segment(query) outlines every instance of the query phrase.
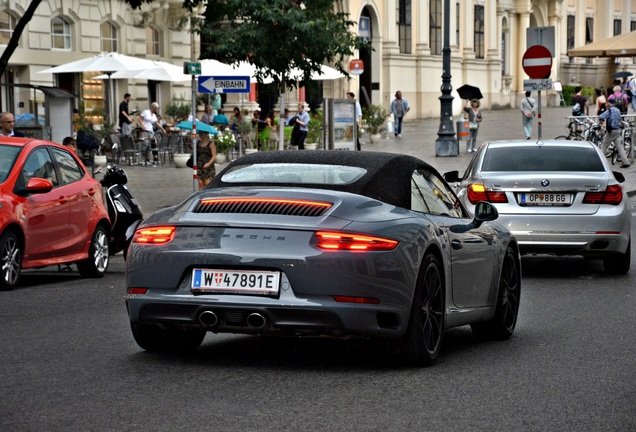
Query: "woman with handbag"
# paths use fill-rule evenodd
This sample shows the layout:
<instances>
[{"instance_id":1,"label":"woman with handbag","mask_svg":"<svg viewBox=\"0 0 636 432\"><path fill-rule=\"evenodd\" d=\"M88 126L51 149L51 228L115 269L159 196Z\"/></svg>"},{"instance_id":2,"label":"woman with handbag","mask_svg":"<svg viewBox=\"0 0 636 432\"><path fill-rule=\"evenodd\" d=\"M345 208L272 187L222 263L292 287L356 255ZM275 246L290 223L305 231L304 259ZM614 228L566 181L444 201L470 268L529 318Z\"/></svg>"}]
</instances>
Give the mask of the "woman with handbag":
<instances>
[{"instance_id":1,"label":"woman with handbag","mask_svg":"<svg viewBox=\"0 0 636 432\"><path fill-rule=\"evenodd\" d=\"M215 143L210 138L209 133L201 131L198 132L199 139L197 145L197 177L199 186L199 190L203 189L212 179L216 175L214 162L215 163L217 153Z\"/></svg>"},{"instance_id":2,"label":"woman with handbag","mask_svg":"<svg viewBox=\"0 0 636 432\"><path fill-rule=\"evenodd\" d=\"M531 139L533 121L536 111L536 103L535 99L531 97L531 92L526 90L525 94L525 98L521 101L520 108L522 115L522 122L525 138L527 140Z\"/></svg>"},{"instance_id":3,"label":"woman with handbag","mask_svg":"<svg viewBox=\"0 0 636 432\"><path fill-rule=\"evenodd\" d=\"M479 124L482 120L481 112L479 109L480 105L480 101L477 99L470 100L466 100L466 105L464 109L468 116L470 136L467 142L467 153L475 152L477 150L477 146L476 142L479 128Z\"/></svg>"}]
</instances>

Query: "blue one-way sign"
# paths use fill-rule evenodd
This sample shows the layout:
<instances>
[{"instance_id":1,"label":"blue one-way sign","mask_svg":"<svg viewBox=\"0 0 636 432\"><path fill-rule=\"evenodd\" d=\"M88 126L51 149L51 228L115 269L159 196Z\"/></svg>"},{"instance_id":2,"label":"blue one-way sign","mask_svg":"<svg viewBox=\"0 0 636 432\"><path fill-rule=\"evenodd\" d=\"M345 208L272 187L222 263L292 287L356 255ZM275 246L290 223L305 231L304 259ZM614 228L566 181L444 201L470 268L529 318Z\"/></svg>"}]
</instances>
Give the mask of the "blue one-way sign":
<instances>
[{"instance_id":1,"label":"blue one-way sign","mask_svg":"<svg viewBox=\"0 0 636 432\"><path fill-rule=\"evenodd\" d=\"M198 76L198 93L249 93L250 89L250 76Z\"/></svg>"}]
</instances>

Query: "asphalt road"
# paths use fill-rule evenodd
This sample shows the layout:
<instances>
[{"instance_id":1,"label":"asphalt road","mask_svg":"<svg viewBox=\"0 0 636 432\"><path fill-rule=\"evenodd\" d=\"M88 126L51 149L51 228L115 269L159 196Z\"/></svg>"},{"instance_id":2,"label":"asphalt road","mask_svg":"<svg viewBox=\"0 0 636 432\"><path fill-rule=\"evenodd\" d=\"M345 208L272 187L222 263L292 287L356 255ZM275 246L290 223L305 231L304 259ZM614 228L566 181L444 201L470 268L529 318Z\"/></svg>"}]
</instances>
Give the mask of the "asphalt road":
<instances>
[{"instance_id":1,"label":"asphalt road","mask_svg":"<svg viewBox=\"0 0 636 432\"><path fill-rule=\"evenodd\" d=\"M628 276L605 276L600 261L574 258L523 257L522 301L517 329L510 341L486 343L476 341L467 327L448 331L441 356L436 366L424 369L396 367L370 343L319 339L280 339L208 334L201 348L191 358L145 353L136 346L130 333L124 302L124 264L121 256L116 256L104 280L83 280L75 273L60 273L53 268L25 272L21 286L12 292L0 292L0 431L176 431L183 430L250 431L384 431L388 430L495 431L636 431L636 313L636 263Z\"/></svg>"}]
</instances>

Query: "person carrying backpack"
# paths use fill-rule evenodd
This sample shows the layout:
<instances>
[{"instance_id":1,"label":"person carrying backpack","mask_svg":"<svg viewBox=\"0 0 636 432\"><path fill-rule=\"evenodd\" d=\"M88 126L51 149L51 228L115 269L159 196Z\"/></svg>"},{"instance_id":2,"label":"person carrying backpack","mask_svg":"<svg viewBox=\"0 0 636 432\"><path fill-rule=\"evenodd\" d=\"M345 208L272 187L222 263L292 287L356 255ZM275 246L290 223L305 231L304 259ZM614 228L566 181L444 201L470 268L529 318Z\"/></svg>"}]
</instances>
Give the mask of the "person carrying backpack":
<instances>
[{"instance_id":1,"label":"person carrying backpack","mask_svg":"<svg viewBox=\"0 0 636 432\"><path fill-rule=\"evenodd\" d=\"M577 86L575 89L575 94L572 98L573 107L572 112L572 116L580 116L584 115L589 116L589 103L587 98L581 94L582 90L582 86Z\"/></svg>"},{"instance_id":2,"label":"person carrying backpack","mask_svg":"<svg viewBox=\"0 0 636 432\"><path fill-rule=\"evenodd\" d=\"M621 115L627 114L628 106L628 99L626 95L622 91L621 86L617 85L613 87L614 93L608 97L608 102L612 103L620 111Z\"/></svg>"}]
</instances>

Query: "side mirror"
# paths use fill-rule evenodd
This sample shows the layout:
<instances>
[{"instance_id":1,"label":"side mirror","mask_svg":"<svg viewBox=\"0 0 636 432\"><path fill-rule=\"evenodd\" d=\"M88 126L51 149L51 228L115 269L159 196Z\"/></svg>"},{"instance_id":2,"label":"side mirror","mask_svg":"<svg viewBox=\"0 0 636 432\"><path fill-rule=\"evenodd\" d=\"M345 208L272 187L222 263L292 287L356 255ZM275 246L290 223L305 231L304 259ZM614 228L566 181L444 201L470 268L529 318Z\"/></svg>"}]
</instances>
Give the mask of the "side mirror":
<instances>
[{"instance_id":1,"label":"side mirror","mask_svg":"<svg viewBox=\"0 0 636 432\"><path fill-rule=\"evenodd\" d=\"M46 179L34 177L29 180L25 189L25 192L29 194L37 194L50 192L52 190L53 186L52 182Z\"/></svg>"},{"instance_id":2,"label":"side mirror","mask_svg":"<svg viewBox=\"0 0 636 432\"><path fill-rule=\"evenodd\" d=\"M613 176L614 174L615 179L621 183L623 183L625 182L625 178L623 174L620 172L613 171Z\"/></svg>"},{"instance_id":3,"label":"side mirror","mask_svg":"<svg viewBox=\"0 0 636 432\"><path fill-rule=\"evenodd\" d=\"M462 179L463 178L459 177L459 172L457 170L453 171L445 172L443 176L447 183L453 183L461 181Z\"/></svg>"},{"instance_id":4,"label":"side mirror","mask_svg":"<svg viewBox=\"0 0 636 432\"><path fill-rule=\"evenodd\" d=\"M473 222L474 222L475 226L480 226L483 222L496 220L498 217L498 212L494 205L488 202L484 201L480 201L476 204L474 213L475 215Z\"/></svg>"}]
</instances>

